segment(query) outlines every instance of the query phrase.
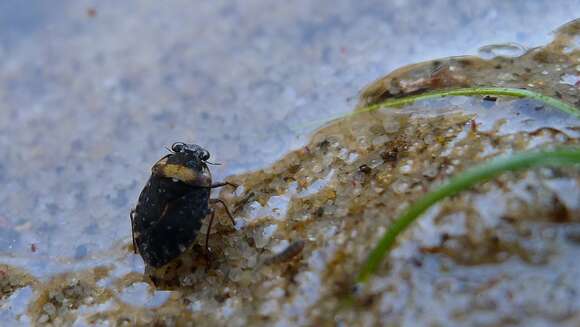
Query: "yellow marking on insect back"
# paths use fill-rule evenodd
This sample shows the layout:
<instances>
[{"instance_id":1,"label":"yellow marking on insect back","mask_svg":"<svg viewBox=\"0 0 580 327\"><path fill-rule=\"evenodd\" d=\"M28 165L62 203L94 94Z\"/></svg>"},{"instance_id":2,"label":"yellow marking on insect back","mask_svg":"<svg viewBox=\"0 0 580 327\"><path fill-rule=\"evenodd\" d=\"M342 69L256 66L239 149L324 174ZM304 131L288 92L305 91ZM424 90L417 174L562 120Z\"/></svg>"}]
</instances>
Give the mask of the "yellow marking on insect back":
<instances>
[{"instance_id":1,"label":"yellow marking on insect back","mask_svg":"<svg viewBox=\"0 0 580 327\"><path fill-rule=\"evenodd\" d=\"M190 185L199 186L207 186L211 185L211 177L204 173L206 171L202 170L201 172L179 164L168 164L166 157L155 164L152 170L153 174L164 177L169 178L173 178Z\"/></svg>"},{"instance_id":2,"label":"yellow marking on insect back","mask_svg":"<svg viewBox=\"0 0 580 327\"><path fill-rule=\"evenodd\" d=\"M171 178L175 178L179 180L187 183L191 183L197 180L199 176L198 172L186 167L179 165L172 164L168 164L161 167L162 174L167 177Z\"/></svg>"}]
</instances>

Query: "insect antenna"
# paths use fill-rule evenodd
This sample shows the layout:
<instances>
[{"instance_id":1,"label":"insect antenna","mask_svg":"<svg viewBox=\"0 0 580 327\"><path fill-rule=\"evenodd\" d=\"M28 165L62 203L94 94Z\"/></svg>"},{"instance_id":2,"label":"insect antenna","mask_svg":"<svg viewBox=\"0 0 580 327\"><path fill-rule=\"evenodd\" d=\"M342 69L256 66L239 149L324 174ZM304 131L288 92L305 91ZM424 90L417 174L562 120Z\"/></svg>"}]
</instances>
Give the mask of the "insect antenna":
<instances>
[{"instance_id":1,"label":"insect antenna","mask_svg":"<svg viewBox=\"0 0 580 327\"><path fill-rule=\"evenodd\" d=\"M223 165L220 163L214 163L207 161L204 162L211 165Z\"/></svg>"}]
</instances>

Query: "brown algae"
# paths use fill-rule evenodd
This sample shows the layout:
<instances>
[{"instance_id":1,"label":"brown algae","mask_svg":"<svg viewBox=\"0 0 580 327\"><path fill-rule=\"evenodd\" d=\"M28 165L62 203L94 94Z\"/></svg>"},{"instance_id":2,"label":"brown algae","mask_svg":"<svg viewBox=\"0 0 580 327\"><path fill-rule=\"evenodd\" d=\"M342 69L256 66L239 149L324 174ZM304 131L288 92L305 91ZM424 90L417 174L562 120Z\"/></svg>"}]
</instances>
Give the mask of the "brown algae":
<instances>
[{"instance_id":1,"label":"brown algae","mask_svg":"<svg viewBox=\"0 0 580 327\"><path fill-rule=\"evenodd\" d=\"M409 231L400 236L400 243L368 284L361 286L354 283L362 262L396 216L426 192L463 170L499 155L528 150L580 145L579 121L532 100L524 99L462 97L416 103L402 109L382 109L350 116L321 128L303 148L293 151L266 169L230 177L228 181L240 185L238 191L222 190L220 197L234 209L238 226L234 232L226 220L217 222L210 239L211 258L201 256L204 239L199 237L191 250L161 269L149 272L162 286L157 289L147 282L147 277L127 267L137 258L127 250L114 266L66 273L44 282L8 266L1 269L13 277L2 285L2 302L13 298L18 289L29 287L35 291L25 317L38 325L106 324L119 325L335 325L402 325L410 322L429 325L524 324L538 318L551 324L580 322L580 269L576 263L580 249L573 237L580 217L580 172L574 167L540 168L507 174L434 205ZM444 59L405 67L372 84L362 92L361 106L373 105L389 98L439 89L488 85L527 89L576 105L580 100L577 87L558 82L565 74L579 76L580 49L571 48L572 40L580 36L580 22L576 21L562 28L552 43L514 58L501 57L487 60L472 57ZM292 245L288 240L303 240L307 246L285 264L260 265L260 258L270 258Z\"/></svg>"}]
</instances>

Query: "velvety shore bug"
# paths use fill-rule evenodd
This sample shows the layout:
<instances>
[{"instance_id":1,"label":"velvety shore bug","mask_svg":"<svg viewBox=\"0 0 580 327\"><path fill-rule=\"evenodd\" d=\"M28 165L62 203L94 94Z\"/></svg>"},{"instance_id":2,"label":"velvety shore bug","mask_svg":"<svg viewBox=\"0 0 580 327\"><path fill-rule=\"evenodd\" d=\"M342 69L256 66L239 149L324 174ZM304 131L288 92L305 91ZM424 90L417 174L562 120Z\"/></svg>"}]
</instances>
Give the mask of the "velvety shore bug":
<instances>
[{"instance_id":1,"label":"velvety shore bug","mask_svg":"<svg viewBox=\"0 0 580 327\"><path fill-rule=\"evenodd\" d=\"M205 243L206 252L208 249L208 239L214 217L214 211L210 204L219 203L224 206L226 212L235 226L235 222L225 203L219 199L210 199L210 189L229 185L237 188L237 185L228 182L212 183L211 173L207 165L210 155L208 151L197 145L178 142L172 145L169 153L154 164L149 180L141 192L137 205L130 213L134 250L139 252L146 264L155 268L165 265L185 251L193 244L201 227L204 218L210 216Z\"/></svg>"}]
</instances>

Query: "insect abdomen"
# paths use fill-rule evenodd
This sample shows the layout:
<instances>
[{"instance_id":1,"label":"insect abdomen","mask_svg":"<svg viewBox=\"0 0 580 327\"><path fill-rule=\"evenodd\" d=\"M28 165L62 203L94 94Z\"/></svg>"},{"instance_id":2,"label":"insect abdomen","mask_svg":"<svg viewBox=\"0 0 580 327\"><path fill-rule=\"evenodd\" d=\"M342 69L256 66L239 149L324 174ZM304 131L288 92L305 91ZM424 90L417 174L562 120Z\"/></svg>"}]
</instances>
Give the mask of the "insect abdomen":
<instances>
[{"instance_id":1,"label":"insect abdomen","mask_svg":"<svg viewBox=\"0 0 580 327\"><path fill-rule=\"evenodd\" d=\"M159 267L167 263L181 254L194 242L202 223L202 221L209 212L208 203L210 193L208 189L200 188L192 188L179 182L175 182L170 179L152 176L140 195L134 218L135 239L137 247L145 262L154 267Z\"/></svg>"},{"instance_id":2,"label":"insect abdomen","mask_svg":"<svg viewBox=\"0 0 580 327\"><path fill-rule=\"evenodd\" d=\"M167 263L181 254L194 242L201 227L202 221L207 215L209 210L206 202L205 207L198 205L200 204L196 199L200 196L192 192L169 204L164 214L159 221L143 232L141 236L136 240L141 254L145 262L154 267L159 267Z\"/></svg>"}]
</instances>

